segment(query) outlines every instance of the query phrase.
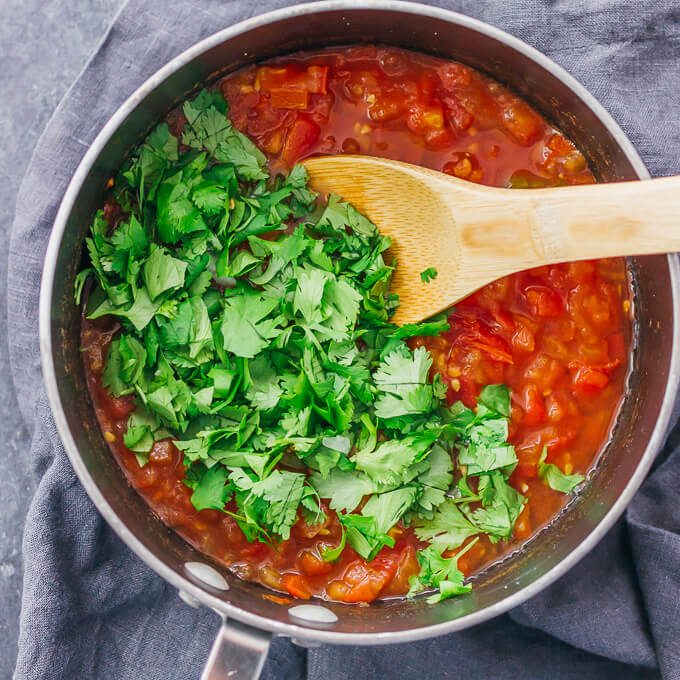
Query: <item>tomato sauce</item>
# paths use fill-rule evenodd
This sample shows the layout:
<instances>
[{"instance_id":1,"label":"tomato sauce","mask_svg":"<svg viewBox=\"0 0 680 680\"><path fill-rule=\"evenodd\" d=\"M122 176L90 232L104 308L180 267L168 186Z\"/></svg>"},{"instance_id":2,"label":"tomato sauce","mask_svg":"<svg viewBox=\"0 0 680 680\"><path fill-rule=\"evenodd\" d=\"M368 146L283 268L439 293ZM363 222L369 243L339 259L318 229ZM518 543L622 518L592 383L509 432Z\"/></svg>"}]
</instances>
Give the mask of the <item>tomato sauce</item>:
<instances>
[{"instance_id":1,"label":"tomato sauce","mask_svg":"<svg viewBox=\"0 0 680 680\"><path fill-rule=\"evenodd\" d=\"M530 187L595 182L582 154L530 106L496 82L462 64L390 47L355 46L305 53L243 69L220 80L217 85L229 103L232 122L251 137L267 155L272 173L289 170L296 161L314 154L363 153L414 163L487 185ZM629 360L630 306L624 260L614 259L555 265L516 274L490 284L459 304L450 314L451 329L438 338L416 338L412 344L426 346L433 355L433 371L440 372L449 387L448 402L460 400L472 408L484 384L506 383L512 392L510 438L520 461L510 481L528 500L510 541L493 544L484 536L460 559L459 566L468 576L517 547L556 515L569 499L538 479L538 459L547 446L547 462L556 463L564 473L586 472L593 466L610 430L624 391ZM274 548L258 541L248 543L232 516L213 510L196 511L190 501L191 490L183 484L184 471L181 454L169 440L156 443L144 468L122 442L127 419L134 406L130 398L114 398L101 383L108 343L118 330L109 318L83 322L81 338L88 385L102 431L130 482L160 518L196 548L241 576L300 599L315 596L347 602L362 602L405 594L410 576L418 572L417 549L422 546L411 531L399 525L392 530L396 546L384 549L368 564L348 546L335 564L323 561L321 551L338 545L342 534L336 514L326 508L326 520L314 526L299 520L288 539ZM180 108L167 117L171 132L179 134L185 121Z\"/></svg>"}]
</instances>

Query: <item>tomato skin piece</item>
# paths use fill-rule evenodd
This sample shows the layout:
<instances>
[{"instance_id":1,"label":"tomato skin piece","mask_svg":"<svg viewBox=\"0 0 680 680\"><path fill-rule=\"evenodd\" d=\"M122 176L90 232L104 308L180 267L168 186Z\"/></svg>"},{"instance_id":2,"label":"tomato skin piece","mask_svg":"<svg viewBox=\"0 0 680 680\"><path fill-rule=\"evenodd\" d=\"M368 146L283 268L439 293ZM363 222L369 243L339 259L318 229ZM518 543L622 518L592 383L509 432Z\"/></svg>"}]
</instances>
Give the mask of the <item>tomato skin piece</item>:
<instances>
[{"instance_id":1,"label":"tomato skin piece","mask_svg":"<svg viewBox=\"0 0 680 680\"><path fill-rule=\"evenodd\" d=\"M287 164L292 164L301 158L306 153L310 151L319 138L320 132L320 127L308 117L304 115L299 115L297 119L288 132L284 144L282 154L282 158Z\"/></svg>"},{"instance_id":2,"label":"tomato skin piece","mask_svg":"<svg viewBox=\"0 0 680 680\"><path fill-rule=\"evenodd\" d=\"M282 583L285 589L293 596L300 599L311 599L311 592L305 579L302 575L295 573L285 573L282 578Z\"/></svg>"}]
</instances>

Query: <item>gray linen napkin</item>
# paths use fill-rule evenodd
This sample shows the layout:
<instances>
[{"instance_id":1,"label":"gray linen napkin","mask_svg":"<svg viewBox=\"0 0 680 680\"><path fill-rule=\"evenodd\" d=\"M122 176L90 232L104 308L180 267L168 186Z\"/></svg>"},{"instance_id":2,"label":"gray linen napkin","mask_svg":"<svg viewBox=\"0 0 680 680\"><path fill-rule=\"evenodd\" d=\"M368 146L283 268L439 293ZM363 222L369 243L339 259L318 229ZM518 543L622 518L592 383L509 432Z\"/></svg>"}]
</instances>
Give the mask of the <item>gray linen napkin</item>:
<instances>
[{"instance_id":1,"label":"gray linen napkin","mask_svg":"<svg viewBox=\"0 0 680 680\"><path fill-rule=\"evenodd\" d=\"M218 622L212 614L187 608L169 587L124 546L98 514L78 482L60 445L41 384L37 334L37 302L43 254L58 204L72 174L96 133L125 98L162 64L199 39L254 14L285 5L286 0L265 0L256 4L219 0L128 0L97 51L52 118L37 147L20 192L10 246L9 289L9 328L15 384L25 420L34 429L29 461L40 483L29 512L24 541L25 578L16 679L115 678L119 680L198 678ZM281 639L275 641L264 672L265 679L302 678L333 680L380 677L524 680L607 678L619 680L655 678L680 679L680 450L680 432L674 431L655 470L621 521L592 553L560 581L512 613L470 630L434 640L388 648L324 647L306 652ZM555 59L589 88L626 130L655 176L679 172L676 150L680 147L680 0L639 3L632 0L518 0L501 3L490 0L453 0L435 3L475 16L517 35Z\"/></svg>"}]
</instances>

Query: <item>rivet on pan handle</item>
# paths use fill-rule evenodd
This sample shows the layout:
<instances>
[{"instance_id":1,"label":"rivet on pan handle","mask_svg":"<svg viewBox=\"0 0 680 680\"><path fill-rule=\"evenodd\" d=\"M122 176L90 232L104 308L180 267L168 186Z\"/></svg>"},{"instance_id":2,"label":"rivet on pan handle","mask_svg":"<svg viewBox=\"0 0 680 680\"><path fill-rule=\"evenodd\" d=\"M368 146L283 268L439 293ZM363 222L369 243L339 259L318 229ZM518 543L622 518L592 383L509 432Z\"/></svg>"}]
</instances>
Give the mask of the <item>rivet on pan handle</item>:
<instances>
[{"instance_id":1,"label":"rivet on pan handle","mask_svg":"<svg viewBox=\"0 0 680 680\"><path fill-rule=\"evenodd\" d=\"M258 680L271 642L271 634L267 632L224 618L201 676L201 680Z\"/></svg>"}]
</instances>

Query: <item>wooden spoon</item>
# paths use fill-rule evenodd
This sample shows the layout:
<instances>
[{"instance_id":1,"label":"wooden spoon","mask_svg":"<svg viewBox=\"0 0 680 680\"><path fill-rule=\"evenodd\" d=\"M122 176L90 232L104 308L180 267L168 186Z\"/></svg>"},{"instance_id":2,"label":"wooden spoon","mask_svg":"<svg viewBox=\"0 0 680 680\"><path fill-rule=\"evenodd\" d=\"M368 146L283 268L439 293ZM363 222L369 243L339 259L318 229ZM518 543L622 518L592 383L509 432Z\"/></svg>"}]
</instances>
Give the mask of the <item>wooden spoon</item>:
<instances>
[{"instance_id":1,"label":"wooden spoon","mask_svg":"<svg viewBox=\"0 0 680 680\"><path fill-rule=\"evenodd\" d=\"M653 254L680 250L680 177L539 189L503 189L486 187L414 165L360 155L340 155L304 160L314 190L338 194L373 221L381 232L394 240L390 252L398 262L391 289L398 294L401 303L393 319L398 324L421 321L447 308L492 281L518 271L552 263L617 256ZM431 267L437 270L437 276L427 284L421 281L421 272Z\"/></svg>"}]
</instances>

